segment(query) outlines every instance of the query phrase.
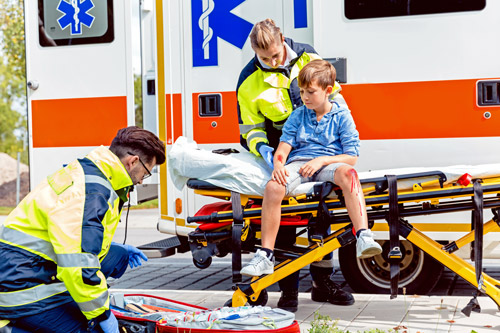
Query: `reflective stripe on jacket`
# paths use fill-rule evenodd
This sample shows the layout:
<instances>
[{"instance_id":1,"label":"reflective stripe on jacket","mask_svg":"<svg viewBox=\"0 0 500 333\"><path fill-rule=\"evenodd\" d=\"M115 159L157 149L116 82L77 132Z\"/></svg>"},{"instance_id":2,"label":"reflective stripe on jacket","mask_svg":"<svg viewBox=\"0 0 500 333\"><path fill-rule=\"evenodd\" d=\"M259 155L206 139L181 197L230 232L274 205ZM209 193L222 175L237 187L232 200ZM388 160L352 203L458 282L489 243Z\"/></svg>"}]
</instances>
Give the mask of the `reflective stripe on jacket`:
<instances>
[{"instance_id":1,"label":"reflective stripe on jacket","mask_svg":"<svg viewBox=\"0 0 500 333\"><path fill-rule=\"evenodd\" d=\"M297 83L298 72L312 60L320 58L312 47L306 44L297 43L287 37L285 41L293 51L297 53L297 57L291 61L287 68L266 69L262 67L256 55L241 72L237 88L238 113L240 136L240 144L255 155L260 156L257 148L259 144L269 144L269 124L266 128L266 120L271 121L274 128L280 133L284 123L292 111L303 104L300 95L300 90ZM339 94L340 86L336 83L334 94ZM280 134L278 134L277 143Z\"/></svg>"},{"instance_id":2,"label":"reflective stripe on jacket","mask_svg":"<svg viewBox=\"0 0 500 333\"><path fill-rule=\"evenodd\" d=\"M87 157L73 162L51 175L32 191L6 219L0 233L0 318L15 318L37 313L55 307L73 300L78 304L82 312L89 320L98 316L109 308L109 298L106 280L100 269L100 263L107 253L119 220L123 204L127 199L128 190L133 184L127 171L117 156L104 147L99 147L91 152Z\"/></svg>"}]
</instances>

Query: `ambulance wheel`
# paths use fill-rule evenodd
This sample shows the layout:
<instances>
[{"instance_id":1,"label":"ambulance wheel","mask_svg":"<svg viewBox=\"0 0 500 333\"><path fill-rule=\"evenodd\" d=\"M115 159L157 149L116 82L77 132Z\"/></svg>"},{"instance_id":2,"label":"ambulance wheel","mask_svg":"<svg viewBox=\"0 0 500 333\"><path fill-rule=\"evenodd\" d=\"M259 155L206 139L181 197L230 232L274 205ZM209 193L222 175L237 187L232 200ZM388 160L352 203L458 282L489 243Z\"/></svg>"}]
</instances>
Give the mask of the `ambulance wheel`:
<instances>
[{"instance_id":1,"label":"ambulance wheel","mask_svg":"<svg viewBox=\"0 0 500 333\"><path fill-rule=\"evenodd\" d=\"M384 251L379 255L365 259L358 259L356 256L356 243L354 242L339 249L339 263L344 277L352 289L358 293L390 293L390 264L387 259L387 255L389 251L389 241L378 241L381 245ZM432 290L439 280L443 270L443 266L438 262L407 240L402 240L400 244L403 255L400 265L399 294L402 294L402 288L406 288L406 294L412 295L415 294L426 295Z\"/></svg>"},{"instance_id":2,"label":"ambulance wheel","mask_svg":"<svg viewBox=\"0 0 500 333\"><path fill-rule=\"evenodd\" d=\"M211 265L212 261L212 257L208 257L202 262L200 262L193 258L193 263L197 268L201 269L205 269L209 267Z\"/></svg>"}]
</instances>

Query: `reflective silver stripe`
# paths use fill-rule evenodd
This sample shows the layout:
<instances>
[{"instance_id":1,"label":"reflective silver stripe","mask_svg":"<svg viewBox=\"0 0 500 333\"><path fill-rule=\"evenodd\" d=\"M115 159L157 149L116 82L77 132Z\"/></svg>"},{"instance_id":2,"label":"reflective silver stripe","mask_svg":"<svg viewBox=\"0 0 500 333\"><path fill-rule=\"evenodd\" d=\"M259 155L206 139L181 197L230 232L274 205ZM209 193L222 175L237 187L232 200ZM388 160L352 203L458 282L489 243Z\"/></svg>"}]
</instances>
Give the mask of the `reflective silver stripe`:
<instances>
[{"instance_id":1,"label":"reflective silver stripe","mask_svg":"<svg viewBox=\"0 0 500 333\"><path fill-rule=\"evenodd\" d=\"M63 282L59 283L55 283L47 285L43 284L32 288L18 291L6 292L0 292L0 306L6 307L17 306L36 302L52 296L66 291L67 290Z\"/></svg>"},{"instance_id":2,"label":"reflective silver stripe","mask_svg":"<svg viewBox=\"0 0 500 333\"><path fill-rule=\"evenodd\" d=\"M99 258L95 255L90 253L76 253L74 254L57 254L57 262L58 266L63 267L81 267L85 268L89 267L96 268L100 268Z\"/></svg>"},{"instance_id":3,"label":"reflective silver stripe","mask_svg":"<svg viewBox=\"0 0 500 333\"><path fill-rule=\"evenodd\" d=\"M281 130L283 128L284 124L278 124L274 123L273 126L275 128L279 130Z\"/></svg>"},{"instance_id":4,"label":"reflective silver stripe","mask_svg":"<svg viewBox=\"0 0 500 333\"><path fill-rule=\"evenodd\" d=\"M262 132L255 132L253 133L247 137L247 141L249 142L254 139L259 137L262 138L267 139L267 137L266 133Z\"/></svg>"},{"instance_id":5,"label":"reflective silver stripe","mask_svg":"<svg viewBox=\"0 0 500 333\"><path fill-rule=\"evenodd\" d=\"M255 128L265 128L265 122L262 122L262 123L247 125L240 124L239 126L240 134L245 134L249 132L251 130Z\"/></svg>"},{"instance_id":6,"label":"reflective silver stripe","mask_svg":"<svg viewBox=\"0 0 500 333\"><path fill-rule=\"evenodd\" d=\"M90 312L100 308L104 306L109 297L108 290L107 290L97 298L93 300L85 302L77 302L78 305L81 310L86 312Z\"/></svg>"},{"instance_id":7,"label":"reflective silver stripe","mask_svg":"<svg viewBox=\"0 0 500 333\"><path fill-rule=\"evenodd\" d=\"M23 232L6 227L2 226L0 230L0 234L2 239L20 246L25 247L31 250L39 252L44 254L52 260L56 262L57 258L52 245L50 242L41 239Z\"/></svg>"},{"instance_id":8,"label":"reflective silver stripe","mask_svg":"<svg viewBox=\"0 0 500 333\"><path fill-rule=\"evenodd\" d=\"M114 208L114 203L118 197L118 196L114 190L109 182L101 177L93 175L86 175L85 178L85 182L88 183L93 183L101 185L105 187L109 190L110 190L110 197L108 200L109 205Z\"/></svg>"}]
</instances>

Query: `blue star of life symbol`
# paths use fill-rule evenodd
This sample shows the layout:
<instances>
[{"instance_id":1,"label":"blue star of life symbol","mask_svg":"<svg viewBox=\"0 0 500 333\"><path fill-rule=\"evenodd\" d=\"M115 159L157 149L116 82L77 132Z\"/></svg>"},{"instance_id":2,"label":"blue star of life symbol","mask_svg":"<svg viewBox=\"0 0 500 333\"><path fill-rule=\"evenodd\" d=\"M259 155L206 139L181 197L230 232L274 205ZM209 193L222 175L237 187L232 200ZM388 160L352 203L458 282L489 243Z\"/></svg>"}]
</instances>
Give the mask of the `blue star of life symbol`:
<instances>
[{"instance_id":1,"label":"blue star of life symbol","mask_svg":"<svg viewBox=\"0 0 500 333\"><path fill-rule=\"evenodd\" d=\"M69 24L71 27L70 35L82 35L82 24L91 29L92 24L94 21L95 17L89 14L88 15L88 11L94 7L92 0L71 0L71 4L64 0L60 0L57 10L65 14L57 20L58 23L63 31Z\"/></svg>"}]
</instances>

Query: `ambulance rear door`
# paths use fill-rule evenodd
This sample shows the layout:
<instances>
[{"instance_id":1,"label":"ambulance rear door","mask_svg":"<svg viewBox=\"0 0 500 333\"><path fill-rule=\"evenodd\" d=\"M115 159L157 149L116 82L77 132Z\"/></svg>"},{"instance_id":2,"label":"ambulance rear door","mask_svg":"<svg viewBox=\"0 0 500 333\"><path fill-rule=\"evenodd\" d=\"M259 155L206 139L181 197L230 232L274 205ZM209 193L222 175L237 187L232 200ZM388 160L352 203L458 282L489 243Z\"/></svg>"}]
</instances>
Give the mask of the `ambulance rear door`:
<instances>
[{"instance_id":1,"label":"ambulance rear door","mask_svg":"<svg viewBox=\"0 0 500 333\"><path fill-rule=\"evenodd\" d=\"M53 171L76 158L85 156L90 150L97 146L110 144L118 129L134 124L134 96L131 45L131 0L39 0L25 2L26 62L30 160L31 171L30 180L32 187Z\"/></svg>"}]
</instances>

